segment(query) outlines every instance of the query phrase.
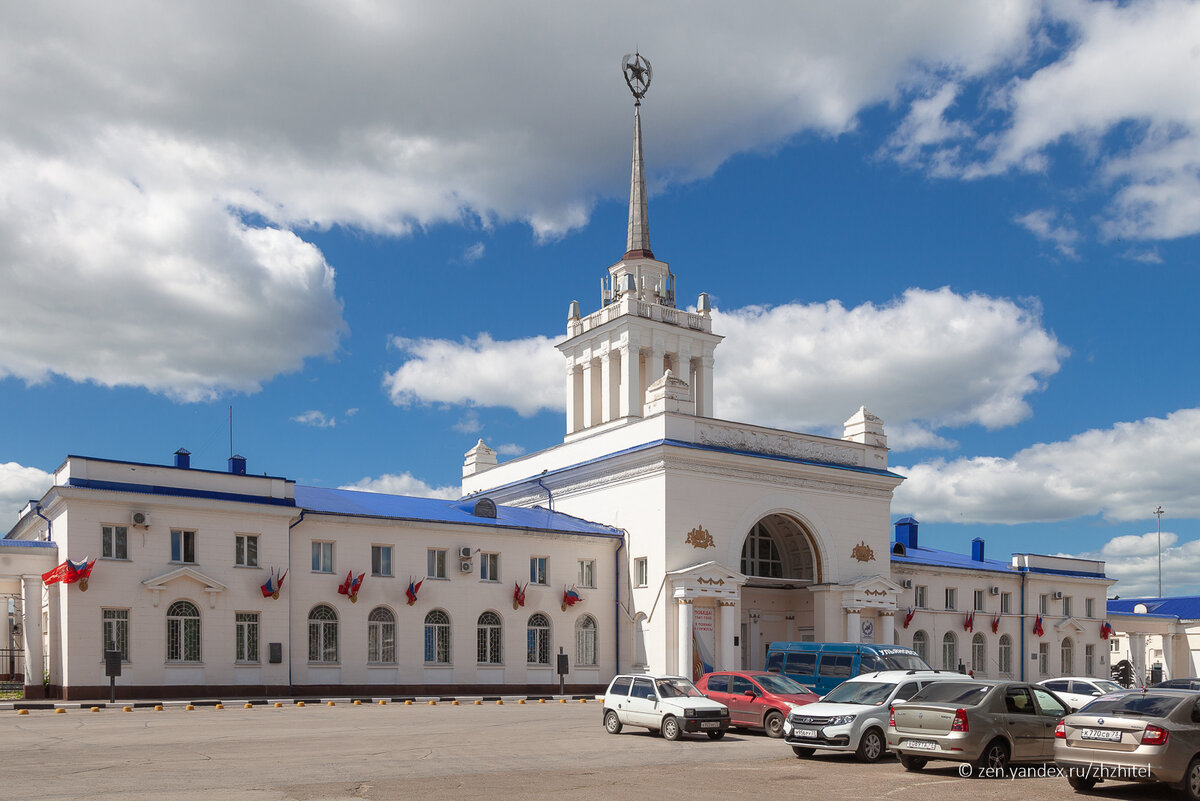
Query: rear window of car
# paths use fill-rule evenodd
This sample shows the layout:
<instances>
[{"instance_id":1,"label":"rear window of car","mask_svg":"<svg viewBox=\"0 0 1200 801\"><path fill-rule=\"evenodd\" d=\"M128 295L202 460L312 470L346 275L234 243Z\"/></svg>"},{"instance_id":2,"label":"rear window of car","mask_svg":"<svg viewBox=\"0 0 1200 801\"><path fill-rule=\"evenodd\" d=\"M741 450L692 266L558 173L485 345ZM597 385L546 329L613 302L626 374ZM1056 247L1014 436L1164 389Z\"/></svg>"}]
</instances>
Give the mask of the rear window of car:
<instances>
[{"instance_id":1,"label":"rear window of car","mask_svg":"<svg viewBox=\"0 0 1200 801\"><path fill-rule=\"evenodd\" d=\"M931 683L915 694L910 701L914 703L943 703L967 706L979 704L993 685L971 682L939 681Z\"/></svg>"},{"instance_id":2,"label":"rear window of car","mask_svg":"<svg viewBox=\"0 0 1200 801\"><path fill-rule=\"evenodd\" d=\"M787 654L784 672L803 675L810 675L814 673L816 662L816 654L811 652L795 652Z\"/></svg>"},{"instance_id":3,"label":"rear window of car","mask_svg":"<svg viewBox=\"0 0 1200 801\"><path fill-rule=\"evenodd\" d=\"M619 695L628 695L631 683L631 677L617 677L610 686L609 693Z\"/></svg>"},{"instance_id":4,"label":"rear window of car","mask_svg":"<svg viewBox=\"0 0 1200 801\"><path fill-rule=\"evenodd\" d=\"M1100 714L1139 717L1165 717L1175 710L1181 702L1188 702L1192 699L1175 695L1134 692L1128 694L1103 696L1090 703L1086 708L1086 714L1091 715Z\"/></svg>"},{"instance_id":5,"label":"rear window of car","mask_svg":"<svg viewBox=\"0 0 1200 801\"><path fill-rule=\"evenodd\" d=\"M729 675L714 675L709 676L706 683L707 689L712 692L728 692L729 682Z\"/></svg>"},{"instance_id":6,"label":"rear window of car","mask_svg":"<svg viewBox=\"0 0 1200 801\"><path fill-rule=\"evenodd\" d=\"M1055 680L1055 681L1044 682L1044 686L1053 691L1060 692L1069 692L1071 683L1067 680ZM1077 683L1079 687L1076 692L1086 693L1091 691L1091 687L1081 683Z\"/></svg>"},{"instance_id":7,"label":"rear window of car","mask_svg":"<svg viewBox=\"0 0 1200 801\"><path fill-rule=\"evenodd\" d=\"M854 656L850 654L823 654L820 662L819 675L823 677L842 678L850 678L852 671Z\"/></svg>"},{"instance_id":8,"label":"rear window of car","mask_svg":"<svg viewBox=\"0 0 1200 801\"><path fill-rule=\"evenodd\" d=\"M781 672L783 668L784 658L784 653L779 651L769 653L765 668L767 672L777 673Z\"/></svg>"}]
</instances>

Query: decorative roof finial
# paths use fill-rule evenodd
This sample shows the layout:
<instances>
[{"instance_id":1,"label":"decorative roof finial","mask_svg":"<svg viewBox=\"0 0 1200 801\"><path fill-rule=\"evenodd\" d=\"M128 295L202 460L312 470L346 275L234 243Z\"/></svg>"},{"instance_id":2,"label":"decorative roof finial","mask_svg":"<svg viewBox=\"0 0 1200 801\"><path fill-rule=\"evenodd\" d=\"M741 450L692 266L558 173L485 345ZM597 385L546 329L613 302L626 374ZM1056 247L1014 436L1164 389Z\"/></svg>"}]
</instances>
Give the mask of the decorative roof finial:
<instances>
[{"instance_id":1,"label":"decorative roof finial","mask_svg":"<svg viewBox=\"0 0 1200 801\"><path fill-rule=\"evenodd\" d=\"M635 123L627 237L627 248L624 259L654 258L650 244L640 125L640 104L647 92L652 78L652 69L650 61L635 51L635 55L625 54L622 59L622 69L627 84L635 99Z\"/></svg>"},{"instance_id":2,"label":"decorative roof finial","mask_svg":"<svg viewBox=\"0 0 1200 801\"><path fill-rule=\"evenodd\" d=\"M635 98L635 105L640 105L640 101L647 93L652 77L652 66L648 60L635 51L635 55L625 54L622 60L622 68L626 82Z\"/></svg>"}]
</instances>

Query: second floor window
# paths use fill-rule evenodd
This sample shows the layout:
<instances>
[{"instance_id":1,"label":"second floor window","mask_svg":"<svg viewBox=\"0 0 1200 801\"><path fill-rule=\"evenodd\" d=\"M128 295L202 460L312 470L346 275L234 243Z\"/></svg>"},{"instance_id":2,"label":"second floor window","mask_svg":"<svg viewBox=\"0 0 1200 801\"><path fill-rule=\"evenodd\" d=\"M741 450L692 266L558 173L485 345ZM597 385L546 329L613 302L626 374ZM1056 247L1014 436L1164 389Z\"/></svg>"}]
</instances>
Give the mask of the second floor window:
<instances>
[{"instance_id":1,"label":"second floor window","mask_svg":"<svg viewBox=\"0 0 1200 801\"><path fill-rule=\"evenodd\" d=\"M928 604L928 590L927 586L920 586L920 585L915 588L915 597L914 606L917 608L927 608Z\"/></svg>"},{"instance_id":2,"label":"second floor window","mask_svg":"<svg viewBox=\"0 0 1200 801\"><path fill-rule=\"evenodd\" d=\"M235 566L254 567L258 566L258 535L238 534L235 537Z\"/></svg>"},{"instance_id":3,"label":"second floor window","mask_svg":"<svg viewBox=\"0 0 1200 801\"><path fill-rule=\"evenodd\" d=\"M945 608L948 610L956 610L956 588L945 588Z\"/></svg>"},{"instance_id":4,"label":"second floor window","mask_svg":"<svg viewBox=\"0 0 1200 801\"><path fill-rule=\"evenodd\" d=\"M1094 599L1088 597L1085 601L1085 617L1090 618L1094 618Z\"/></svg>"},{"instance_id":5,"label":"second floor window","mask_svg":"<svg viewBox=\"0 0 1200 801\"><path fill-rule=\"evenodd\" d=\"M312 572L333 573L333 543L324 541L312 541Z\"/></svg>"},{"instance_id":6,"label":"second floor window","mask_svg":"<svg viewBox=\"0 0 1200 801\"><path fill-rule=\"evenodd\" d=\"M480 579L486 581L499 581L499 572L498 568L499 558L499 554L495 553L480 553Z\"/></svg>"},{"instance_id":7,"label":"second floor window","mask_svg":"<svg viewBox=\"0 0 1200 801\"><path fill-rule=\"evenodd\" d=\"M1001 614L1010 614L1012 605L1012 592L1003 592L1001 595Z\"/></svg>"},{"instance_id":8,"label":"second floor window","mask_svg":"<svg viewBox=\"0 0 1200 801\"><path fill-rule=\"evenodd\" d=\"M548 557L530 557L530 583L537 585L544 585L548 584Z\"/></svg>"},{"instance_id":9,"label":"second floor window","mask_svg":"<svg viewBox=\"0 0 1200 801\"><path fill-rule=\"evenodd\" d=\"M371 549L371 568L373 576L392 576L392 546L378 545L373 545Z\"/></svg>"},{"instance_id":10,"label":"second floor window","mask_svg":"<svg viewBox=\"0 0 1200 801\"><path fill-rule=\"evenodd\" d=\"M1062 615L1069 618L1072 614L1072 598L1068 596L1063 598L1063 608Z\"/></svg>"},{"instance_id":11,"label":"second floor window","mask_svg":"<svg viewBox=\"0 0 1200 801\"><path fill-rule=\"evenodd\" d=\"M446 563L447 551L444 549L427 549L427 577L432 578L446 578Z\"/></svg>"},{"instance_id":12,"label":"second floor window","mask_svg":"<svg viewBox=\"0 0 1200 801\"><path fill-rule=\"evenodd\" d=\"M196 532L191 530L184 530L172 529L171 534L171 561L175 562L190 563L196 563Z\"/></svg>"},{"instance_id":13,"label":"second floor window","mask_svg":"<svg viewBox=\"0 0 1200 801\"><path fill-rule=\"evenodd\" d=\"M595 560L579 560L578 567L577 586L583 588L595 588L595 570L596 564Z\"/></svg>"},{"instance_id":14,"label":"second floor window","mask_svg":"<svg viewBox=\"0 0 1200 801\"><path fill-rule=\"evenodd\" d=\"M123 526L107 526L102 526L101 558L128 560L127 537L127 528Z\"/></svg>"},{"instance_id":15,"label":"second floor window","mask_svg":"<svg viewBox=\"0 0 1200 801\"><path fill-rule=\"evenodd\" d=\"M634 568L634 584L638 587L646 587L648 584L648 561L646 557L635 559Z\"/></svg>"},{"instance_id":16,"label":"second floor window","mask_svg":"<svg viewBox=\"0 0 1200 801\"><path fill-rule=\"evenodd\" d=\"M984 611L984 590L974 590L974 611Z\"/></svg>"}]
</instances>

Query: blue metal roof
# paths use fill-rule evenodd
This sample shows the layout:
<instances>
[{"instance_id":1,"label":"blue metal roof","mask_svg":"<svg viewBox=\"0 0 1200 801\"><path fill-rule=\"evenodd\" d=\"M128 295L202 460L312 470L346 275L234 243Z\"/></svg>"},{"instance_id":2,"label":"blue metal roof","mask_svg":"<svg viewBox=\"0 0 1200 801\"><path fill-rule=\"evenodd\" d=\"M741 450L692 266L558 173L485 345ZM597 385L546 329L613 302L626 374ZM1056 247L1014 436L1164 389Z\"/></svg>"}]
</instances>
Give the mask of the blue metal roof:
<instances>
[{"instance_id":1,"label":"blue metal roof","mask_svg":"<svg viewBox=\"0 0 1200 801\"><path fill-rule=\"evenodd\" d=\"M1009 563L992 559L974 560L970 555L922 547L909 547L903 556L892 552L890 558L892 563L935 566L1009 573L1015 572Z\"/></svg>"},{"instance_id":2,"label":"blue metal roof","mask_svg":"<svg viewBox=\"0 0 1200 801\"><path fill-rule=\"evenodd\" d=\"M481 494L464 501L455 501L340 489L332 489L295 485L295 505L311 512L355 516L488 526L620 538L623 533L618 529L538 507L526 508L496 505L497 518L476 517L472 511Z\"/></svg>"},{"instance_id":3,"label":"blue metal roof","mask_svg":"<svg viewBox=\"0 0 1200 801\"><path fill-rule=\"evenodd\" d=\"M1127 598L1111 599L1106 602L1109 613L1124 614L1134 614L1134 607L1139 604L1144 604L1147 608L1147 613L1152 616L1172 617L1180 619L1200 619L1200 596L1179 596L1160 598Z\"/></svg>"},{"instance_id":4,"label":"blue metal roof","mask_svg":"<svg viewBox=\"0 0 1200 801\"><path fill-rule=\"evenodd\" d=\"M12 530L0 543L4 548L13 547L42 548L58 548L58 543L52 541L34 540L10 539L6 537L11 536Z\"/></svg>"}]
</instances>

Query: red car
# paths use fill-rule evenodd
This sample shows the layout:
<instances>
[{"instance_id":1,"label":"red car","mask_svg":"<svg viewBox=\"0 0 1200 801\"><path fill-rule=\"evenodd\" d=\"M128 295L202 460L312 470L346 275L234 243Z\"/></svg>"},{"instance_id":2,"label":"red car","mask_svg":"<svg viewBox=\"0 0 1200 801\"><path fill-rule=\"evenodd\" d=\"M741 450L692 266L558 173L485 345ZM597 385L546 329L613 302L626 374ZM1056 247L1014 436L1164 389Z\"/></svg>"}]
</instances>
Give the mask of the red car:
<instances>
[{"instance_id":1,"label":"red car","mask_svg":"<svg viewBox=\"0 0 1200 801\"><path fill-rule=\"evenodd\" d=\"M783 675L757 671L737 671L733 672L715 672L704 675L696 684L697 688L710 699L725 704L730 710L730 725L734 727L761 728L772 738L782 737L784 720L791 710L817 701L819 696L810 689Z\"/></svg>"}]
</instances>

